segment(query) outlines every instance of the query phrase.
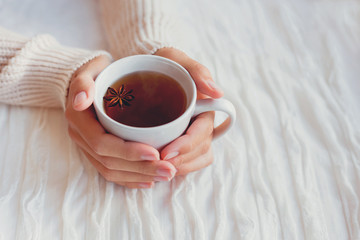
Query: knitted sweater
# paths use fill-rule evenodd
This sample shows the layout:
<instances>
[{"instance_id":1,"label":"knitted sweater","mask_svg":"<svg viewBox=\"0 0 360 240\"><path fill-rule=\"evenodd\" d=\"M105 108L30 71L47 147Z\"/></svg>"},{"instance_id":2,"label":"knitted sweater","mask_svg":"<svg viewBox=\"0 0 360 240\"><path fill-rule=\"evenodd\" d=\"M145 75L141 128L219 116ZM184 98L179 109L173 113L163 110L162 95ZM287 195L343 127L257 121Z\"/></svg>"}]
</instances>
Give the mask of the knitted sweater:
<instances>
[{"instance_id":1,"label":"knitted sweater","mask_svg":"<svg viewBox=\"0 0 360 240\"><path fill-rule=\"evenodd\" d=\"M100 55L107 55L111 57L109 53L102 51L92 51L61 46L51 35L39 35L32 38L27 38L0 27L0 102L13 105L59 107L64 108L70 79L73 73L83 64ZM173 36L171 32L175 29L174 22L169 13L169 5L166 0L99 0L102 19L110 52L115 59L135 54L151 54L162 47L174 45L168 36Z\"/></svg>"}]
</instances>

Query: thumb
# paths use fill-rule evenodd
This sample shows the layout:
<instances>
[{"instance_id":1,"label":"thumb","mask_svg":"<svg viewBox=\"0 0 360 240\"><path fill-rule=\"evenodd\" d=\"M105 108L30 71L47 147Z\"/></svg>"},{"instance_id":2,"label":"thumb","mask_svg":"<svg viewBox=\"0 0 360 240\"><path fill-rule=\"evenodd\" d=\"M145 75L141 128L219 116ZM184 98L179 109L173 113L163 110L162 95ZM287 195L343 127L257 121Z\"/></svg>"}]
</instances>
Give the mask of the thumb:
<instances>
[{"instance_id":1,"label":"thumb","mask_svg":"<svg viewBox=\"0 0 360 240\"><path fill-rule=\"evenodd\" d=\"M70 99L68 100L72 101L72 106L74 110L78 111L82 111L90 107L93 102L95 93L95 85L94 80L91 75L83 74L84 75L77 76L72 82L69 89L70 93L70 95L69 93Z\"/></svg>"},{"instance_id":2,"label":"thumb","mask_svg":"<svg viewBox=\"0 0 360 240\"><path fill-rule=\"evenodd\" d=\"M198 91L204 95L206 95L213 98L218 98L222 97L224 93L223 92L220 88L214 81L211 75L209 70L203 65L188 57L183 58L183 65L192 77L197 87Z\"/></svg>"},{"instance_id":3,"label":"thumb","mask_svg":"<svg viewBox=\"0 0 360 240\"><path fill-rule=\"evenodd\" d=\"M71 104L73 109L77 111L82 111L90 107L93 102L95 93L95 85L94 81L99 73L107 66L111 63L110 58L106 55L102 55L95 58L78 69L70 83L69 92L68 103Z\"/></svg>"},{"instance_id":4,"label":"thumb","mask_svg":"<svg viewBox=\"0 0 360 240\"><path fill-rule=\"evenodd\" d=\"M196 85L199 92L205 95L209 96L213 98L219 98L223 96L223 91L217 86L213 80L210 72L208 68L191 58L186 54L178 49L172 48L160 48L155 54L172 60L178 63L184 67L189 73L192 77Z\"/></svg>"}]
</instances>

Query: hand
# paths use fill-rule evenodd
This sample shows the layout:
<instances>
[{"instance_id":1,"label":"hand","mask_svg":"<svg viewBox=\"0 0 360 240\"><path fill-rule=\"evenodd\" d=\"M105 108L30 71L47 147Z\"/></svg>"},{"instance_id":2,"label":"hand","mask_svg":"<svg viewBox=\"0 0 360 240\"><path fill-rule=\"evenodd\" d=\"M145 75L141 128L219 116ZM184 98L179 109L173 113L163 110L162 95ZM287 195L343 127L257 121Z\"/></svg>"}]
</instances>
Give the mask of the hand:
<instances>
[{"instance_id":1,"label":"hand","mask_svg":"<svg viewBox=\"0 0 360 240\"><path fill-rule=\"evenodd\" d=\"M203 168L209 165L213 162L213 156L211 148L211 144L213 136L214 122L214 112L201 113L196 117L187 130L185 134L181 136L165 147L161 152L161 158L171 163L176 167L177 171L176 175L184 175ZM199 63L189 57L181 51L173 48L163 48L158 50L155 54L156 55L168 58L182 65L191 75L197 87L198 93L198 100L206 97L219 98L223 96L223 93L215 84L208 69Z\"/></svg>"},{"instance_id":2,"label":"hand","mask_svg":"<svg viewBox=\"0 0 360 240\"><path fill-rule=\"evenodd\" d=\"M70 85L65 114L69 125L68 130L70 136L82 150L90 162L105 179L120 185L132 188L149 188L153 186L155 181L169 181L174 175L176 170L171 163L164 161L160 161L159 152L152 147L147 145L133 142L127 142L111 134L107 133L98 121L92 105L94 97L94 81L97 76L106 66L110 64L110 60L105 56L99 56L81 67L76 72L73 76Z\"/></svg>"}]
</instances>

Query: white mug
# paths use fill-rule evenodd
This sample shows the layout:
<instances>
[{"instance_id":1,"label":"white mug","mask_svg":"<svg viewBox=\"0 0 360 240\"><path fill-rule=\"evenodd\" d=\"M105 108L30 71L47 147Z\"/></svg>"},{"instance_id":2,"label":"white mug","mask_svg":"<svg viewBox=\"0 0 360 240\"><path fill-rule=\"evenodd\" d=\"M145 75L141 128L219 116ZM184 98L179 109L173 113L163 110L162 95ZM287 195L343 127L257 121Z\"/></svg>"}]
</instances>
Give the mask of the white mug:
<instances>
[{"instance_id":1,"label":"white mug","mask_svg":"<svg viewBox=\"0 0 360 240\"><path fill-rule=\"evenodd\" d=\"M183 134L190 122L191 118L203 112L212 111L223 111L229 116L224 122L214 129L214 137L217 137L225 133L233 125L236 116L234 106L228 100L222 99L205 99L197 100L197 93L196 86L193 80L187 70L177 63L169 59L153 55L135 55L118 60L112 63L99 74L95 82L95 92L94 105L99 121L107 131L125 140L139 142L147 144L159 149L171 142ZM153 71L162 73L171 77L181 85L186 93L187 103L186 111L176 119L168 123L153 127L135 127L126 125L118 122L109 117L105 112L103 98L107 91L108 87L125 75L139 71Z\"/></svg>"}]
</instances>

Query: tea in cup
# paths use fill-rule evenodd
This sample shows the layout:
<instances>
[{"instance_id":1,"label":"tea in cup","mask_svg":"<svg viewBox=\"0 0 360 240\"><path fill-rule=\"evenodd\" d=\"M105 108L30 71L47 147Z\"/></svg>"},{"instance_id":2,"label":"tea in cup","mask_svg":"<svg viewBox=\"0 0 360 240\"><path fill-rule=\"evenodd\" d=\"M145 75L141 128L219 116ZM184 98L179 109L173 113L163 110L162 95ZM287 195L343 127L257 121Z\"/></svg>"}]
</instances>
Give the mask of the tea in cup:
<instances>
[{"instance_id":1,"label":"tea in cup","mask_svg":"<svg viewBox=\"0 0 360 240\"><path fill-rule=\"evenodd\" d=\"M138 71L126 75L122 77L109 87L104 97L104 104L105 112L109 117L118 122L129 126L138 127L153 127L162 125L172 121L179 117L185 112L187 103L186 94L184 90L178 82L167 75L158 72L150 71Z\"/></svg>"},{"instance_id":2,"label":"tea in cup","mask_svg":"<svg viewBox=\"0 0 360 240\"><path fill-rule=\"evenodd\" d=\"M195 83L188 72L179 64L169 59L152 55L136 55L117 60L102 71L97 78L95 82L95 93L94 106L99 120L106 130L115 135L125 140L139 142L147 144L159 149L171 142L184 133L190 122L191 118L203 112L212 111L221 111L226 113L228 117L224 122L214 129L216 137L221 135L227 131L232 125L235 120L235 110L233 105L226 99L203 99L197 100L197 92Z\"/></svg>"}]
</instances>

